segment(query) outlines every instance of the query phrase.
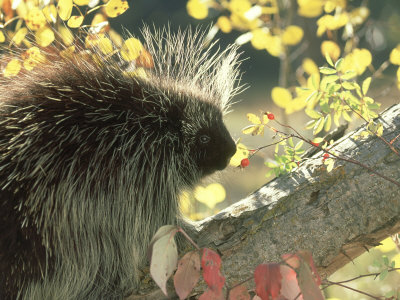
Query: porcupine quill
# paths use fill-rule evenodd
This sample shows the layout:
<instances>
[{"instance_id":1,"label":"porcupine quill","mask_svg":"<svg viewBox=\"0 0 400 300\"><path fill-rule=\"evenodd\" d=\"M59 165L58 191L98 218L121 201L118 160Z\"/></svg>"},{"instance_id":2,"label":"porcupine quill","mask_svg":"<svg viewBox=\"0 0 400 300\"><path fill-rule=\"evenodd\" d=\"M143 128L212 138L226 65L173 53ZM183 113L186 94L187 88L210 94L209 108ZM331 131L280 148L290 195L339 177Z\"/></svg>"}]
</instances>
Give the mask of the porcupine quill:
<instances>
[{"instance_id":1,"label":"porcupine quill","mask_svg":"<svg viewBox=\"0 0 400 300\"><path fill-rule=\"evenodd\" d=\"M48 61L11 79L0 76L0 299L121 299L137 289L140 269L146 262L146 251L151 237L160 226L180 222L177 198L181 191L192 188L203 177L226 167L236 147L223 122L223 115L227 111L231 99L239 90L238 56L233 45L220 52L214 44L203 50L205 35L198 31L185 30L173 35L168 28L152 33L146 26L143 30L144 44L154 60L154 67L146 70L146 76L139 77L123 70L120 63L105 58L98 49L92 50L97 59L84 55L61 56L59 52L48 53Z\"/></svg>"}]
</instances>

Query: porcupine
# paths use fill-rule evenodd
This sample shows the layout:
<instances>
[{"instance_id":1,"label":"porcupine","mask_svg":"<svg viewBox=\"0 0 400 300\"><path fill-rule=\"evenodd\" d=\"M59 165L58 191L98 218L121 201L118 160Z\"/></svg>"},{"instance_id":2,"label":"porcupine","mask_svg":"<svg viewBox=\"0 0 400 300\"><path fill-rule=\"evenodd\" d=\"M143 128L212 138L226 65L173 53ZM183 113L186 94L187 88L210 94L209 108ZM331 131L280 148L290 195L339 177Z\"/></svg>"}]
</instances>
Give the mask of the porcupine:
<instances>
[{"instance_id":1,"label":"porcupine","mask_svg":"<svg viewBox=\"0 0 400 300\"><path fill-rule=\"evenodd\" d=\"M120 299L128 295L138 286L140 269L146 261L146 251L151 237L160 226L180 222L177 199L180 191L192 188L203 177L226 167L236 147L223 122L223 115L227 111L232 96L237 93L239 76L237 51L233 45L222 51L211 45L202 51L205 35L197 31L186 30L174 35L167 29L152 32L147 28L143 29L144 44L154 60L154 67L147 70L145 77L130 75L123 71L120 63L109 61L100 64L84 55L62 56L58 53L49 53L50 58L43 64L10 80L2 77L0 84L0 296L7 299Z\"/></svg>"}]
</instances>

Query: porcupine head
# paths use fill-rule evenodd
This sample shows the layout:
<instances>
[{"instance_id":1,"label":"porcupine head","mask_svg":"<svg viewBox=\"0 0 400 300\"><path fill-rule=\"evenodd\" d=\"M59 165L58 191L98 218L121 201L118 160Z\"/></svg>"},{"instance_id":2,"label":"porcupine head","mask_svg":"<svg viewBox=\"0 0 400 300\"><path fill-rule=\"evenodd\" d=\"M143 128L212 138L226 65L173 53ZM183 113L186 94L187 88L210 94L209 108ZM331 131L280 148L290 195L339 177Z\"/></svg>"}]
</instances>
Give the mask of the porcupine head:
<instances>
[{"instance_id":1,"label":"porcupine head","mask_svg":"<svg viewBox=\"0 0 400 300\"><path fill-rule=\"evenodd\" d=\"M0 77L0 283L2 299L121 299L133 291L138 284L140 267L147 261L146 252L150 239L157 229L163 225L177 223L178 210L177 197L182 190L191 188L204 176L225 168L236 149L235 145L222 120L232 97L238 90L237 83L239 75L236 48L231 46L220 52L213 44L204 50L204 34L189 30L174 34L168 29L153 32L145 27L143 33L145 47L152 57L152 67L145 70L141 77L121 64L121 60L103 55L99 49L87 50L66 56L56 51L48 51L46 61L28 72L22 72L12 79Z\"/></svg>"}]
</instances>

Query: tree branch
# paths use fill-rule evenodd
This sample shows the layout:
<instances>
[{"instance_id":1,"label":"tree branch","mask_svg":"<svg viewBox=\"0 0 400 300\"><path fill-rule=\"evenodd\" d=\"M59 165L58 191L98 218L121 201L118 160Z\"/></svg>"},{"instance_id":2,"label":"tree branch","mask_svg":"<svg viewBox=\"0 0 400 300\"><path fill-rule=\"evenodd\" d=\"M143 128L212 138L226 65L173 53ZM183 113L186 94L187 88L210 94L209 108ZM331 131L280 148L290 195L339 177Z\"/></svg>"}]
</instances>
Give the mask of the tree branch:
<instances>
[{"instance_id":1,"label":"tree branch","mask_svg":"<svg viewBox=\"0 0 400 300\"><path fill-rule=\"evenodd\" d=\"M215 215L195 224L198 231L197 243L201 247L210 247L220 252L223 260L223 271L229 285L239 282L246 278L251 277L256 266L264 262L280 261L282 254L295 252L301 249L311 251L315 262L322 277L328 276L370 248L375 246L386 237L400 231L400 190L398 186L370 172L359 165L343 161L336 161L334 169L328 174L322 160L322 152L318 152L312 158L291 174L277 178L264 186L246 198ZM330 149L334 150L362 163L392 179L400 182L400 158L375 136L362 140L351 139L366 127L362 127L348 134L336 142ZM400 134L400 105L394 105L383 113L381 119L384 125L383 137L390 141ZM396 139L392 145L400 150L400 140Z\"/></svg>"}]
</instances>

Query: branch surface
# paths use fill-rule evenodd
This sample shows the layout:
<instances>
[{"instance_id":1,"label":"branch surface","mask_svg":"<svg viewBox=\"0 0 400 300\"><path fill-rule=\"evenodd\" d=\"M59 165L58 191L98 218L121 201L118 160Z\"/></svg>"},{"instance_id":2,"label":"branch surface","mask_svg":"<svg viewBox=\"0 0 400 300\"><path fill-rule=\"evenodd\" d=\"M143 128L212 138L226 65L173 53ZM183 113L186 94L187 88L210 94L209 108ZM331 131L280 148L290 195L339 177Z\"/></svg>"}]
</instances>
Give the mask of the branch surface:
<instances>
[{"instance_id":1,"label":"branch surface","mask_svg":"<svg viewBox=\"0 0 400 300\"><path fill-rule=\"evenodd\" d=\"M223 272L230 287L246 278L251 277L256 266L264 262L279 262L283 253L294 253L301 249L311 251L321 277L328 276L370 248L375 246L386 237L400 231L400 189L392 183L371 173L358 165L336 160L334 169L328 174L322 160L322 152L319 152L292 173L275 179L262 187L246 198L215 215L197 223L198 236L197 241L200 247L209 247L217 250L221 254L223 262ZM380 140L373 136L363 140L352 139L366 127L363 126L337 141L331 149L339 154L358 161L395 180L400 182L400 157L394 153ZM400 134L400 105L394 105L385 111L380 117L384 127L383 137L389 142ZM393 142L393 146L400 150L400 137Z\"/></svg>"}]
</instances>

